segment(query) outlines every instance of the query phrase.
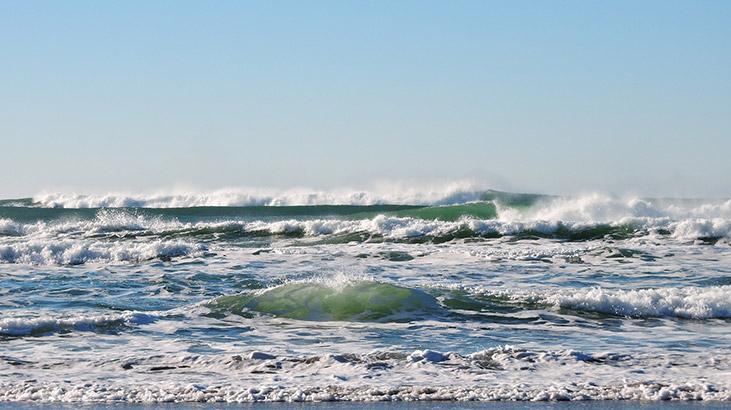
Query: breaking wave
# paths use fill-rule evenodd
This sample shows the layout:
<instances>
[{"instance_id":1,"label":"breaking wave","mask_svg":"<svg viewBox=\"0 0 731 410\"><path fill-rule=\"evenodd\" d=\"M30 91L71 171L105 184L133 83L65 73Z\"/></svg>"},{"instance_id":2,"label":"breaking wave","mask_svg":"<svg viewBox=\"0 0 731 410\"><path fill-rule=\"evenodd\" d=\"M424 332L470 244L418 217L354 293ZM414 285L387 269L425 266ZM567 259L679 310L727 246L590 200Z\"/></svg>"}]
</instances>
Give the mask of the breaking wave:
<instances>
[{"instance_id":1,"label":"breaking wave","mask_svg":"<svg viewBox=\"0 0 731 410\"><path fill-rule=\"evenodd\" d=\"M696 218L676 220L668 217L627 217L612 221L576 221L556 219L508 219L502 215L489 219L492 205L478 203L464 206L434 207L378 213L363 213L332 218L273 218L248 220L225 215L220 218L183 222L176 217L125 210L99 210L88 219L76 218L22 223L6 218L0 219L0 237L61 238L77 237L94 238L138 238L150 235L164 237L192 237L207 235L227 234L229 238L273 235L315 237L351 235L353 240L383 239L390 240L432 240L441 242L457 238L514 236L527 235L577 240L602 238L608 235L619 238L649 235L663 236L683 240L727 238L731 232L731 219L713 218Z\"/></svg>"},{"instance_id":2,"label":"breaking wave","mask_svg":"<svg viewBox=\"0 0 731 410\"><path fill-rule=\"evenodd\" d=\"M338 274L334 276L302 280L217 298L206 304L215 313L232 313L249 317L256 313L293 319L317 321L383 321L392 322L444 318L454 319L463 312L475 318L474 314L508 314L527 310L564 309L580 313L598 313L611 316L640 318L653 317L669 317L687 319L731 318L731 285L702 287L659 288L630 290L595 288L556 289L526 292L502 289L464 289L439 286L416 288ZM488 315L487 320L495 318Z\"/></svg>"},{"instance_id":3,"label":"breaking wave","mask_svg":"<svg viewBox=\"0 0 731 410\"><path fill-rule=\"evenodd\" d=\"M236 295L220 297L209 305L215 310L221 310L244 315L254 312L293 319L319 321L407 321L414 320L438 309L438 303L432 296L421 290L372 281L350 281L338 285L322 282L311 282L289 283L263 290Z\"/></svg>"},{"instance_id":4,"label":"breaking wave","mask_svg":"<svg viewBox=\"0 0 731 410\"><path fill-rule=\"evenodd\" d=\"M731 286L696 287L658 288L628 290L607 289L599 287L575 289L555 289L551 291L512 292L504 290L471 290L478 300L521 308L540 309L544 308L565 309L580 313L597 313L613 316L638 318L657 317L668 317L688 319L696 319L731 318Z\"/></svg>"},{"instance_id":5,"label":"breaking wave","mask_svg":"<svg viewBox=\"0 0 731 410\"><path fill-rule=\"evenodd\" d=\"M410 206L433 206L456 205L489 201L497 206L499 219L514 221L531 221L538 220L584 222L615 222L625 218L668 218L676 220L698 218L702 219L731 218L731 199L677 199L626 197L598 193L569 197L534 194L517 194L477 188L471 184L454 184L438 189L432 189L400 187L369 191L257 190L247 189L232 189L201 193L151 194L111 194L92 195L57 193L38 194L31 199L0 201L0 206L11 207L17 206L74 209L95 208L159 208L230 207L355 206L397 205Z\"/></svg>"},{"instance_id":6,"label":"breaking wave","mask_svg":"<svg viewBox=\"0 0 731 410\"><path fill-rule=\"evenodd\" d=\"M71 317L58 318L50 317L37 317L33 318L23 317L0 317L0 337L17 337L34 335L35 336L51 333L66 333L72 331L86 331L111 330L121 327L131 327L155 322L156 317L149 314L137 312L124 312L115 314L95 315L82 315Z\"/></svg>"},{"instance_id":7,"label":"breaking wave","mask_svg":"<svg viewBox=\"0 0 731 410\"><path fill-rule=\"evenodd\" d=\"M136 261L159 258L203 255L211 242L217 246L266 246L281 239L298 245L376 242L441 243L449 241L506 237L559 239L573 241L630 239L643 237L702 244L728 243L731 236L731 200L697 200L625 199L597 194L570 198L482 191L455 190L452 194L422 203L458 203L451 205L345 205L271 206L204 208L66 209L66 207L105 206L184 206L181 202L148 199L139 203L116 203L110 199L82 203L44 199L37 202L54 208L38 208L29 203L24 206L0 206L0 262L15 263L72 265L95 262ZM315 196L303 203L339 203L335 198ZM265 204L294 203L270 199ZM369 197L361 203L380 202Z\"/></svg>"},{"instance_id":8,"label":"breaking wave","mask_svg":"<svg viewBox=\"0 0 731 410\"><path fill-rule=\"evenodd\" d=\"M692 319L731 318L731 286L700 287L641 289L637 290L608 290L600 288L580 289L574 290L569 293L559 293L545 297L545 301L559 307L575 310L594 312L627 317L674 317Z\"/></svg>"},{"instance_id":9,"label":"breaking wave","mask_svg":"<svg viewBox=\"0 0 731 410\"><path fill-rule=\"evenodd\" d=\"M407 204L424 205L437 205L458 204L486 199L492 191L477 188L472 183L455 183L450 185L435 188L429 187L416 188L397 185L386 186L367 191L359 190L343 190L317 191L306 189L294 189L284 190L247 188L235 189L225 189L208 192L162 193L152 194L135 194L113 193L94 195L58 193L43 193L33 197L31 203L36 206L60 208L94 208L117 207L150 208L217 207L280 206ZM7 202L16 205L18 200Z\"/></svg>"},{"instance_id":10,"label":"breaking wave","mask_svg":"<svg viewBox=\"0 0 731 410\"><path fill-rule=\"evenodd\" d=\"M0 263L11 263L35 265L79 265L89 263L131 262L139 262L154 259L166 260L174 257L189 256L198 256L204 254L206 250L205 245L176 240L165 241L160 239L147 242L107 242L87 240L38 240L9 244L0 244Z\"/></svg>"}]
</instances>

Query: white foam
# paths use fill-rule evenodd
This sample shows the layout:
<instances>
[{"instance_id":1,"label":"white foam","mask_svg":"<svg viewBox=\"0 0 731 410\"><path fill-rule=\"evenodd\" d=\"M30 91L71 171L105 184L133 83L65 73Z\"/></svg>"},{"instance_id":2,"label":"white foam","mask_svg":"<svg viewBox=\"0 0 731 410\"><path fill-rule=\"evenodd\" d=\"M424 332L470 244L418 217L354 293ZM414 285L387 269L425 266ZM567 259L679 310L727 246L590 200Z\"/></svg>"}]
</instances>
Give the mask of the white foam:
<instances>
[{"instance_id":1,"label":"white foam","mask_svg":"<svg viewBox=\"0 0 731 410\"><path fill-rule=\"evenodd\" d=\"M523 223L513 223L494 220L481 220L470 218L466 218L456 221L427 220L408 217L391 217L380 215L371 219L359 220L338 220L328 219L306 220L289 220L273 222L259 221L243 224L242 228L246 231L253 232L265 232L273 234L285 234L302 233L308 236L334 235L361 232L396 239L427 237L439 237L454 234L460 231L468 230L478 235L509 235L529 231L535 231L547 234L554 233L564 225L557 222L548 222L542 221ZM578 229L585 229L582 224Z\"/></svg>"},{"instance_id":2,"label":"white foam","mask_svg":"<svg viewBox=\"0 0 731 410\"><path fill-rule=\"evenodd\" d=\"M219 226L239 224L243 232L257 232L273 234L303 234L307 236L335 235L360 232L395 239L401 239L427 237L443 237L466 231L478 236L505 235L515 235L523 233L537 233L543 235L553 235L562 231L576 233L605 226L612 227L627 226L637 231L638 235L666 230L670 232L673 238L681 240L690 240L700 238L719 238L728 237L731 233L731 220L714 219L710 220L699 219L672 221L666 218L653 219L649 218L626 218L609 223L597 222L570 222L545 220L523 221L484 220L467 217L454 221L427 220L408 217L391 217L380 215L371 219L359 220L338 220L332 219L298 220L293 219L273 222L262 221L234 223L218 223ZM197 224L195 228L202 228L204 224Z\"/></svg>"},{"instance_id":3,"label":"white foam","mask_svg":"<svg viewBox=\"0 0 731 410\"><path fill-rule=\"evenodd\" d=\"M639 290L608 290L598 287L587 289L576 289L569 292L557 292L551 295L544 296L544 300L559 307L604 313L621 316L640 317L660 317L665 316L698 319L721 318L731 318L731 286L701 287L643 289Z\"/></svg>"},{"instance_id":4,"label":"white foam","mask_svg":"<svg viewBox=\"0 0 731 410\"><path fill-rule=\"evenodd\" d=\"M591 255L602 252L606 250L606 246L595 243L588 244L580 243L562 243L548 242L537 246L531 243L522 244L518 243L509 247L497 246L472 247L465 249L457 247L450 249L451 253L464 254L492 261L510 260L515 261L532 261L551 260L555 258L560 258L564 260L568 258L580 258L587 254Z\"/></svg>"},{"instance_id":5,"label":"white foam","mask_svg":"<svg viewBox=\"0 0 731 410\"><path fill-rule=\"evenodd\" d=\"M501 220L512 221L562 221L569 222L610 223L629 218L668 218L674 220L697 218L704 219L722 218L731 220L731 200L716 200L646 199L635 197L621 197L599 193L593 193L574 197L546 197L530 207L518 209L505 206L498 201L498 215Z\"/></svg>"},{"instance_id":6,"label":"white foam","mask_svg":"<svg viewBox=\"0 0 731 410\"><path fill-rule=\"evenodd\" d=\"M731 219L726 219L714 218L712 219L688 219L679 221L671 224L672 235L676 238L681 239L712 238L718 238L729 237L731 234Z\"/></svg>"},{"instance_id":7,"label":"white foam","mask_svg":"<svg viewBox=\"0 0 731 410\"><path fill-rule=\"evenodd\" d=\"M130 326L146 324L154 321L155 317L149 314L128 311L123 313L99 315L81 315L73 317L58 318L48 317L10 317L0 318L0 335L9 336L25 336L30 335L36 332L46 332L68 331L72 330L81 331L90 331L100 327L118 325Z\"/></svg>"},{"instance_id":8,"label":"white foam","mask_svg":"<svg viewBox=\"0 0 731 410\"><path fill-rule=\"evenodd\" d=\"M203 229L223 229L270 234L302 234L306 236L332 235L361 232L396 239L448 236L461 231L469 231L481 236L512 235L529 232L552 236L558 232L577 232L600 227L628 227L639 235L669 232L674 239L688 241L700 238L731 238L731 201L691 201L647 200L635 198L625 199L598 194L573 198L547 198L526 209L507 208L498 202L498 219L487 220L465 217L457 221L443 221L404 217L378 216L370 219L356 220L330 219L263 221L249 221L235 220L211 222L186 223L119 210L100 210L94 219L20 224L8 219L0 219L0 236L55 236L63 234L102 235L141 231L156 233ZM38 201L49 206L79 207L92 206L155 206L232 205L235 200L218 202L205 195L199 199L177 199L167 196L162 199L152 197L128 203L116 197L105 196L100 198L82 197L91 202L58 201L52 196ZM349 203L350 199L343 199L330 194L320 196L307 194L301 197L294 196L285 200L268 197L251 202L259 205L341 203ZM352 198L361 198L363 204L380 203L429 203L426 199L412 201L392 199L375 195L356 195ZM467 196L454 194L457 190L447 196L441 197L432 193L425 194L436 203L474 199L477 191Z\"/></svg>"},{"instance_id":9,"label":"white foam","mask_svg":"<svg viewBox=\"0 0 731 410\"><path fill-rule=\"evenodd\" d=\"M407 359L412 362L425 362L436 363L444 361L449 360L449 355L445 354L433 350L427 349L422 350L416 350L409 355Z\"/></svg>"},{"instance_id":10,"label":"white foam","mask_svg":"<svg viewBox=\"0 0 731 410\"><path fill-rule=\"evenodd\" d=\"M674 360L674 366L667 368L667 356L629 356L608 352L592 353L570 350L540 351L501 346L466 355L427 350L408 355L399 352L375 351L368 354L344 354L326 353L309 357L268 355L260 360L255 353L230 355L156 355L147 357L109 356L91 361L56 361L51 365L37 366L30 361L20 362L14 370L31 372L35 378L29 381L0 383L0 401L64 402L86 403L95 402L157 403L162 402L227 402L406 401L439 400L464 401L663 400L731 400L731 385L724 375L729 363L702 356L695 356L686 362ZM713 366L716 372L707 372L707 365Z\"/></svg>"},{"instance_id":11,"label":"white foam","mask_svg":"<svg viewBox=\"0 0 731 410\"><path fill-rule=\"evenodd\" d=\"M25 232L23 225L15 222L10 219L0 218L0 236L19 236L24 234Z\"/></svg>"},{"instance_id":12,"label":"white foam","mask_svg":"<svg viewBox=\"0 0 731 410\"><path fill-rule=\"evenodd\" d=\"M207 247L192 237L197 231L239 233L243 235L303 235L307 237L325 237L334 235L361 234L366 241L374 237L394 241L407 241L416 239L447 238L465 234L484 237L517 235L524 233L536 233L547 236L577 233L593 228L624 226L636 231L637 236L650 235L687 242L700 238L728 238L731 233L731 220L717 219L706 220L700 219L673 221L666 218L642 218L626 219L607 225L600 223L546 221L542 220L526 221L483 220L466 217L456 221L442 221L380 215L370 219L352 220L330 219L267 221L247 221L235 220L211 222L182 223L177 220L139 215L125 211L102 210L94 219L22 224L0 219L0 231L6 234L5 238L0 237L0 262L40 264L78 264L91 262L138 261L160 257L170 257L201 254ZM537 254L535 249L523 250L514 246L509 248L472 250L490 259L515 258L522 257L533 259L556 256L570 256L565 249L558 250L563 254L547 255L541 250ZM161 234L175 234L187 239L169 240L159 239ZM654 234L662 231L669 232L670 236Z\"/></svg>"},{"instance_id":13,"label":"white foam","mask_svg":"<svg viewBox=\"0 0 731 410\"><path fill-rule=\"evenodd\" d=\"M715 386L700 382L683 382L669 383L661 382L619 383L601 386L591 382L555 383L550 386L534 387L523 383L513 386L502 383L489 386L460 387L423 384L416 386L309 386L255 385L254 386L206 385L195 383L164 384L156 388L145 384L123 385L112 385L96 382L90 382L82 385L41 384L35 383L18 384L0 383L0 399L4 401L86 403L109 403L116 402L139 403L189 403L212 402L236 403L275 402L372 402L376 401L397 402L432 401L480 402L497 401L580 401L603 400L663 401L671 400L694 401L728 401L731 397L728 388L718 390Z\"/></svg>"},{"instance_id":14,"label":"white foam","mask_svg":"<svg viewBox=\"0 0 731 410\"><path fill-rule=\"evenodd\" d=\"M201 255L207 249L204 245L191 243L179 240L153 240L149 242L109 242L86 240L69 240L40 239L8 244L0 245L0 263L12 263L36 265L76 265L88 263L127 262L138 262L151 259Z\"/></svg>"},{"instance_id":15,"label":"white foam","mask_svg":"<svg viewBox=\"0 0 731 410\"><path fill-rule=\"evenodd\" d=\"M565 226L560 223L539 221L524 223L513 223L494 220L482 220L467 218L452 222L448 221L429 220L407 217L392 217L380 215L370 219L354 220L329 219L265 221L242 221L236 220L212 222L182 223L174 219L152 218L123 211L103 210L92 220L69 220L58 222L39 222L25 225L7 222L7 230L18 236L24 235L38 237L77 236L88 237L103 234L122 234L126 232L137 234L144 232L156 234L167 232L183 232L203 229L214 230L240 230L242 234L247 233L286 234L303 234L307 236L335 235L362 232L392 238L415 238L427 236L444 236L463 230L469 230L478 235L488 235L492 234L507 235L514 234L530 230L550 234ZM577 225L575 229L584 229L584 225Z\"/></svg>"},{"instance_id":16,"label":"white foam","mask_svg":"<svg viewBox=\"0 0 731 410\"><path fill-rule=\"evenodd\" d=\"M627 317L672 317L694 319L731 318L731 284L722 286L696 287L676 287L641 289L632 290L608 289L602 287L542 290L538 291L532 290L486 289L480 286L466 290L474 294L500 297L517 304L530 303L540 303L550 305L557 309L562 308L588 312L595 312Z\"/></svg>"}]
</instances>

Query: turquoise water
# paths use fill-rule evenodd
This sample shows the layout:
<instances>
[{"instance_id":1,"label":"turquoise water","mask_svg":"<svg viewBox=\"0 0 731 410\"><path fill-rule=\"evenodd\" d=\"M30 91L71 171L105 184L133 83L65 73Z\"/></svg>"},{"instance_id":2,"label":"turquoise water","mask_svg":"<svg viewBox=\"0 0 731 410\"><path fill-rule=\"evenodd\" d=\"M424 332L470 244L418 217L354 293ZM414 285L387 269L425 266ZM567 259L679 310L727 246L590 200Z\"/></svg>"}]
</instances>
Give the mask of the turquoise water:
<instances>
[{"instance_id":1,"label":"turquoise water","mask_svg":"<svg viewBox=\"0 0 731 410\"><path fill-rule=\"evenodd\" d=\"M193 196L144 198L59 196L3 201L0 207L0 401L153 403L162 402L505 400L728 400L731 396L731 201L622 198L600 195L573 198L489 192L454 194L438 199L372 204L355 194L343 200L309 195L304 206L285 199L227 198L228 203Z\"/></svg>"}]
</instances>

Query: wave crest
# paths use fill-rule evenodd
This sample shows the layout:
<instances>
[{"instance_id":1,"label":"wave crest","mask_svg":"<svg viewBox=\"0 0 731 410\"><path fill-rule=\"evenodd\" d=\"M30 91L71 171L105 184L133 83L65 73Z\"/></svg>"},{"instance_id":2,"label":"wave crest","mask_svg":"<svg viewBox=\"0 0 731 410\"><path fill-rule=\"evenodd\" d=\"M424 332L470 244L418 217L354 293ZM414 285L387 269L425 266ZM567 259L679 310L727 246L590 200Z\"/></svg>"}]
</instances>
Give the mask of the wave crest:
<instances>
[{"instance_id":1,"label":"wave crest","mask_svg":"<svg viewBox=\"0 0 731 410\"><path fill-rule=\"evenodd\" d=\"M625 290L600 288L556 289L549 291L512 292L501 290L492 290L476 289L467 291L479 298L486 298L491 302L495 302L511 304L519 308L528 307L534 309L548 308L565 309L577 312L598 313L606 315L637 318L658 317L667 317L689 319L724 319L731 318L731 285L705 287L678 287Z\"/></svg>"},{"instance_id":2,"label":"wave crest","mask_svg":"<svg viewBox=\"0 0 731 410\"><path fill-rule=\"evenodd\" d=\"M220 297L209 305L215 310L245 315L255 312L294 319L316 321L411 321L420 314L439 309L436 299L421 290L372 281L350 281L334 285L317 281L287 283L260 291L231 296Z\"/></svg>"},{"instance_id":3,"label":"wave crest","mask_svg":"<svg viewBox=\"0 0 731 410\"><path fill-rule=\"evenodd\" d=\"M34 265L79 265L89 263L127 262L139 262L154 259L161 259L166 260L174 257L189 256L197 256L203 254L207 248L201 244L194 244L178 240L170 241L156 240L149 242L134 243L122 242L109 242L66 240L33 240L28 242L0 245L0 263L12 263Z\"/></svg>"},{"instance_id":4,"label":"wave crest","mask_svg":"<svg viewBox=\"0 0 731 410\"><path fill-rule=\"evenodd\" d=\"M560 293L546 297L546 301L559 307L578 310L595 312L619 316L636 317L675 317L693 319L731 318L731 286L719 286L703 288L694 287L676 288L665 288L630 290L608 290L600 288L596 288L575 290L570 293Z\"/></svg>"},{"instance_id":5,"label":"wave crest","mask_svg":"<svg viewBox=\"0 0 731 410\"><path fill-rule=\"evenodd\" d=\"M224 189L208 192L194 192L142 194L109 193L96 195L57 193L43 193L33 196L33 202L39 206L57 208L175 208L198 207L292 206L315 205L366 205L389 204L438 205L459 204L483 199L489 190L476 188L474 184L460 182L437 188L429 187L412 188L392 185L369 190L342 190L320 191L305 189L280 190L247 188L231 189Z\"/></svg>"}]
</instances>

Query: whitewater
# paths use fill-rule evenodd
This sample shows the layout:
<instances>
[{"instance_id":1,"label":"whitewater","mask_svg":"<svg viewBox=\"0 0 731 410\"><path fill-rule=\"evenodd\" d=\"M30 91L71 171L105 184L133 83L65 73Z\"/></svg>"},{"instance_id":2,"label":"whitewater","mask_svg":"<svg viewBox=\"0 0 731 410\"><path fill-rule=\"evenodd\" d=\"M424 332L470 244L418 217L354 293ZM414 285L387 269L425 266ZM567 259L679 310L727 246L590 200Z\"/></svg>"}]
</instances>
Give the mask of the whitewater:
<instances>
[{"instance_id":1,"label":"whitewater","mask_svg":"<svg viewBox=\"0 0 731 410\"><path fill-rule=\"evenodd\" d=\"M650 198L593 193L571 196L507 193L457 184L445 187L331 191L256 189L229 189L209 192L113 193L89 194L44 192L33 197L0 199L0 402L87 403L377 401L731 400L731 199Z\"/></svg>"}]
</instances>

